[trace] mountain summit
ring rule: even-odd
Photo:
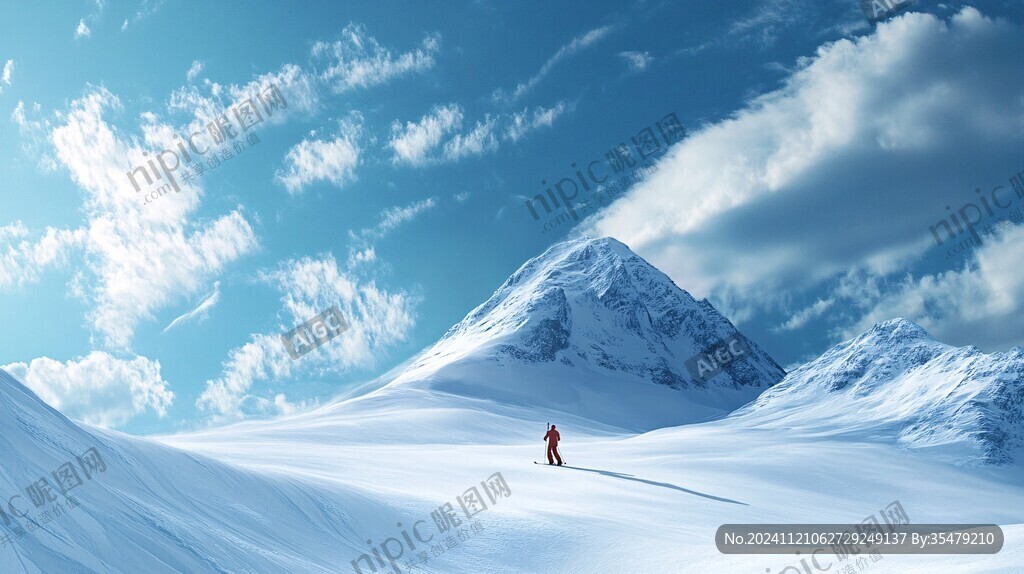
[[[833,347],[817,359],[801,366],[752,404],[736,413],[737,419],[766,427],[782,427],[816,435],[840,435],[870,441],[886,441],[938,459],[965,465],[1000,465],[1023,459],[1024,448],[1024,350],[1018,347],[1004,353],[985,354],[973,346],[958,348],[933,340],[921,326],[899,317],[877,325],[857,337]]]
[[[560,243],[522,265],[490,298],[450,329],[435,345],[420,355],[389,387],[412,385],[463,395],[555,409],[609,424],[640,430],[724,416],[781,380],[785,373],[765,352],[744,336],[706,300],[698,301],[618,240],[581,238]],[[719,369],[695,372],[686,365],[706,353],[705,365],[716,364],[714,350],[722,351],[723,343],[734,342],[732,349],[739,357],[728,356]]]

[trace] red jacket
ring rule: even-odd
[[[544,437],[544,441],[545,440],[549,441],[549,446],[557,446],[560,439],[560,436],[557,430],[551,428]]]

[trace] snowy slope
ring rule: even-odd
[[[331,491],[313,483],[300,484],[292,480],[259,475],[146,440],[76,425],[54,410],[5,372],[0,370],[0,489],[5,516],[0,514],[0,573],[124,572],[129,573],[216,572],[336,572],[334,565],[363,543],[352,534],[350,513],[370,514],[380,508],[354,491]],[[80,506],[69,508],[69,498],[61,494],[51,473],[70,461],[82,484],[72,480],[67,495],[76,499]],[[87,478],[76,458],[94,447],[107,467]],[[35,507],[28,489],[44,476],[53,487],[52,498]]]
[[[1005,353],[985,354],[973,347],[955,348],[933,340],[920,326],[903,319],[893,319],[835,347],[789,374],[784,381],[735,414],[741,424],[790,429],[815,434],[848,435],[859,440],[892,441],[917,453],[961,464],[1006,464],[1020,460],[1024,446],[1024,351],[1019,347]]]
[[[384,394],[412,387],[511,404],[529,404],[538,408],[548,408],[634,431],[723,417],[783,378],[785,372],[754,343],[744,336],[706,300],[698,301],[675,285],[669,278],[613,238],[582,238],[559,243],[523,265],[486,301],[456,325],[383,390]],[[722,372],[705,380],[695,379],[685,366],[689,359],[730,338],[740,339],[751,352],[726,366]]]

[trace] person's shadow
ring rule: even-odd
[[[691,490],[672,484],[663,482],[659,482],[638,478],[631,475],[609,471],[570,466],[562,466],[565,468],[595,473],[615,478],[643,483],[650,485],[663,487],[680,491],[705,498],[717,501],[748,506],[748,504],[742,502],[703,493]]]

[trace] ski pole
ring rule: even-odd
[[[547,451],[548,437],[546,432],[546,435],[544,441],[546,446],[545,447],[545,452],[543,456],[542,457],[542,462],[547,456]],[[550,432],[550,422],[548,422],[547,425],[547,432],[549,432]]]

